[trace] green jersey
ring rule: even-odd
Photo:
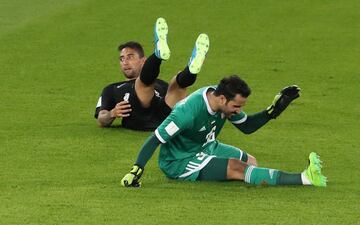
[[[196,156],[200,159],[205,159],[204,163],[199,162],[194,164],[192,170],[194,172],[201,170],[211,159],[211,152],[218,144],[216,138],[223,127],[226,119],[230,120],[233,124],[239,124],[246,121],[247,117],[246,112],[241,112],[228,118],[221,112],[214,112],[210,107],[207,97],[207,92],[215,89],[217,87],[205,87],[198,90],[176,104],[172,112],[155,131],[156,136],[162,144],[160,149],[159,162],[160,167],[168,177],[175,178],[181,177],[189,169],[188,164],[189,160]],[[186,173],[185,174],[190,175],[193,173]]]

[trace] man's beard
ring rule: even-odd
[[[137,77],[136,73],[133,72],[127,73],[123,71],[124,76],[128,79],[133,79],[137,78]]]

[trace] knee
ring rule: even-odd
[[[246,163],[249,165],[258,166],[258,165],[257,161],[255,157],[249,154],[248,153],[248,158]]]
[[[227,178],[230,180],[243,180],[244,178],[244,172],[247,165],[246,163],[241,161],[241,160],[231,158],[228,162],[227,174]]]

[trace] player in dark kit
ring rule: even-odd
[[[162,122],[162,118],[168,114],[172,109],[165,103],[164,98],[167,91],[168,85],[165,81],[158,79],[155,80],[154,87],[155,96],[153,98],[148,108],[143,107],[135,91],[135,79],[120,82],[108,85],[103,91],[99,101],[100,105],[97,106],[95,116],[98,119],[100,126],[106,127],[112,124],[107,124],[103,125],[99,120],[98,115],[99,111],[110,111],[113,109],[123,107],[122,115],[110,117],[114,119],[117,117],[122,118],[122,127],[137,130],[153,130],[156,126]],[[131,110],[130,113],[124,112],[127,108]]]
[[[167,43],[167,38],[168,28],[165,19],[159,17],[156,22],[154,34],[155,38],[155,49],[153,54],[146,59],[142,46],[138,43],[134,42],[128,42],[119,46],[120,56],[120,66],[122,71],[127,79],[126,81],[111,84],[104,88],[96,106],[95,117],[101,127],[109,127],[116,118],[122,118],[122,126],[129,129],[149,131],[155,129],[170,113],[173,106],[180,100],[186,97],[186,88],[194,83],[197,75],[200,71],[209,47],[209,37],[205,34],[200,34],[197,39],[189,62],[185,69],[172,78],[169,84],[157,78],[159,74],[161,62],[170,58],[170,50]]]

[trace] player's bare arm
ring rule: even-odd
[[[131,108],[131,106],[128,101],[122,101],[118,103],[117,103],[113,109],[109,111],[107,110],[102,110],[99,112],[98,121],[99,126],[103,127],[107,127],[111,125],[113,121],[117,118],[121,118],[130,116]]]

